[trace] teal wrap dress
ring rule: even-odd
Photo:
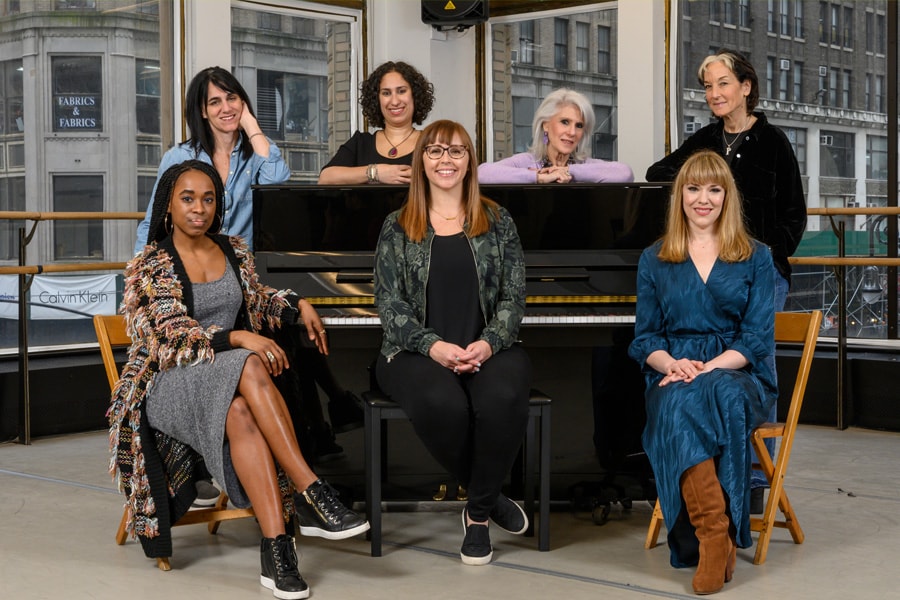
[[[763,421],[778,397],[774,358],[774,272],[770,249],[756,241],[750,259],[732,264],[717,259],[705,283],[690,258],[682,263],[665,263],[658,258],[659,242],[644,251],[639,261],[635,337],[628,354],[642,366],[647,386],[645,395],[647,422],[641,439],[652,466],[668,536],[673,567],[696,566],[699,556],[699,545],[684,508],[679,483],[684,470],[714,457],[739,548],[752,546],[749,523],[750,432]],[[729,349],[740,352],[749,362],[742,370],[719,369],[700,375],[690,383],[674,382],[660,388],[658,384],[664,376],[646,364],[647,357],[656,350],[665,350],[674,357],[708,361]]]

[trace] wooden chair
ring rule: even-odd
[[[115,361],[114,348],[130,346],[131,340],[127,334],[124,317],[119,315],[108,316],[95,314],[93,321],[104,365],[110,386],[111,391],[119,379],[119,370]],[[208,508],[192,510],[185,514],[177,521],[176,526],[203,523],[208,523],[209,534],[215,534],[222,521],[256,516],[252,508],[243,509],[227,508],[228,496],[222,491],[214,506]],[[115,540],[118,545],[124,545],[127,535],[126,529],[127,509],[123,514],[116,533]],[[158,569],[168,572],[171,568],[168,557],[156,558]]]
[[[750,441],[760,462],[753,466],[764,473],[770,485],[770,489],[762,518],[751,517],[751,530],[759,533],[754,561],[758,565],[765,562],[773,527],[788,529],[795,543],[800,545],[804,540],[804,535],[784,488],[784,479],[789,461],[800,412],[822,318],[820,310],[807,313],[776,313],[775,324],[775,343],[802,344],[802,352],[785,423],[764,423],[751,433]],[[644,547],[649,549],[656,546],[663,518],[658,499],[652,515]],[[782,438],[774,464],[764,444],[767,438]],[[785,520],[776,520],[776,509],[780,509]]]

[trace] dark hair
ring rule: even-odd
[[[156,187],[147,239],[148,243],[160,241],[170,235],[166,230],[164,221],[167,213],[174,186],[179,177],[187,171],[194,170],[202,172],[212,180],[214,187],[216,199],[216,220],[207,232],[208,235],[215,235],[221,228],[224,215],[224,186],[218,173],[213,166],[205,162],[197,160],[188,160],[170,167],[160,176]]]
[[[383,77],[390,72],[397,72],[411,87],[414,107],[413,120],[414,124],[421,124],[428,116],[434,104],[434,93],[433,86],[417,69],[405,62],[396,62],[388,61],[376,68],[360,86],[360,101],[364,115],[373,126],[384,129],[385,123],[379,100],[380,85]]]
[[[702,88],[705,84],[704,77],[706,69],[711,63],[721,62],[732,71],[739,82],[749,81],[751,88],[746,100],[748,114],[752,113],[759,101],[759,84],[757,74],[753,66],[745,56],[738,51],[726,49],[721,49],[713,55],[707,56],[699,67],[697,77]]]
[[[208,84],[210,83],[227,92],[236,94],[242,99],[250,113],[255,116],[251,101],[246,91],[234,76],[228,71],[220,67],[216,66],[204,69],[195,75],[187,89],[185,99],[184,114],[191,136],[188,140],[195,153],[199,153],[200,149],[204,150],[211,158],[214,154],[215,146],[215,139],[208,121],[203,115],[208,98]],[[253,153],[252,146],[246,138],[246,134],[241,129],[240,134],[243,138],[242,149],[242,157],[247,160]]]

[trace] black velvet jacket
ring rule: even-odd
[[[758,120],[744,135],[743,141],[736,150],[731,165],[731,169],[743,198],[743,209],[746,223],[752,236],[770,247],[776,268],[790,282],[791,267],[787,259],[796,251],[806,227],[806,205],[798,162],[786,135],[774,125],[770,125],[762,112],[753,112]],[[722,120],[706,126],[687,139],[677,150],[649,167],[646,174],[647,181],[673,181],[679,169],[689,156],[701,149],[711,149],[724,157],[723,124]]]

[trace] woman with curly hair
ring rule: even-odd
[[[427,117],[434,103],[433,85],[416,69],[407,63],[390,61],[378,66],[360,86],[360,101],[364,115],[371,125],[381,129],[373,133],[358,131],[340,147],[335,155],[320,173],[318,184],[362,184],[367,183],[410,184],[413,152],[420,132],[413,125],[420,125]]]

